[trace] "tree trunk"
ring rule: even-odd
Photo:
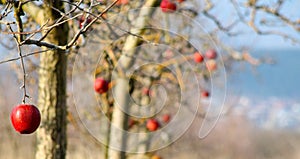
[[[114,108],[112,116],[112,124],[110,134],[110,136],[108,156],[109,159],[126,159],[125,152],[118,150],[112,149],[116,143],[118,144],[122,150],[126,150],[126,136],[119,130],[127,130],[128,117],[123,110],[129,110],[129,106],[130,98],[128,93],[129,91],[129,85],[127,77],[122,76],[120,72],[116,77],[115,96],[115,100]],[[121,69],[125,71],[129,69],[134,61],[133,56],[136,53],[135,48],[139,45],[140,39],[134,36],[129,35],[126,40],[122,52],[127,54],[119,60],[119,66],[123,66]],[[131,30],[132,33],[139,35],[141,35],[144,28],[148,19],[154,11],[151,7],[155,6],[159,0],[147,0],[145,4],[141,10],[139,17],[136,19],[134,27]]]
[[[64,159],[66,154],[67,141],[66,130],[66,117],[67,113],[66,100],[66,72],[67,58],[65,53],[61,51],[55,50],[53,51],[48,51],[40,55],[39,84],[39,90],[38,105],[40,109],[42,118],[41,125],[37,132],[37,140],[38,144],[36,156],[36,159]],[[54,28],[46,37],[45,41],[58,45],[64,45],[67,43],[68,33],[68,24],[63,24],[58,27]],[[45,24],[48,19],[50,25],[54,23],[55,20],[61,16],[57,11],[51,9],[51,5],[59,10],[64,11],[62,2],[58,1],[52,1],[48,0],[44,6],[44,14],[42,18],[44,23]]]

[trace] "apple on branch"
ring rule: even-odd
[[[208,98],[210,95],[211,94],[207,91],[205,90],[201,92],[201,96],[204,98]]]
[[[97,77],[94,83],[94,89],[97,93],[102,94],[107,92],[109,87],[109,82],[108,82],[103,78],[99,77],[98,79]]]
[[[164,123],[168,123],[169,122],[171,117],[170,116],[169,114],[164,114],[162,117],[162,119]]]
[[[39,112],[38,108],[33,105],[27,104],[21,104],[15,107],[14,107],[10,115],[11,122],[13,126],[16,131],[22,134],[30,134],[32,133],[39,127],[41,119],[40,110]]]
[[[215,71],[217,68],[217,64],[215,60],[210,60],[206,61],[206,67],[208,71]]]
[[[115,4],[118,5],[125,5],[129,3],[129,0],[117,0],[119,1]]]
[[[79,27],[81,30],[84,26],[83,27],[85,20],[85,16],[81,16],[79,19]],[[88,24],[92,22],[92,18],[90,17],[89,16],[86,20],[86,24]]]
[[[214,49],[210,49],[206,51],[205,56],[206,58],[211,59],[215,59],[217,57],[217,53]]]
[[[203,62],[204,58],[202,54],[198,52],[194,53],[193,57],[194,55],[194,60],[196,63],[200,63]]]
[[[157,155],[155,155],[150,158],[152,159],[161,159],[161,157]]]
[[[160,2],[160,7],[162,10],[162,12],[169,13],[175,12],[177,8],[176,3],[172,2],[169,0],[162,0],[161,4]]]
[[[155,119],[149,119],[146,124],[147,129],[150,131],[156,131],[159,127],[160,126],[158,121]]]

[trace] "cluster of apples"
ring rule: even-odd
[[[176,3],[170,0],[162,0],[160,4],[160,9],[161,7],[162,12],[169,13],[175,12],[177,10],[177,6]],[[181,3],[185,1],[186,0],[177,0],[178,3]]]
[[[201,63],[204,61],[204,57],[205,58],[209,59],[206,61],[206,67],[208,71],[213,71],[217,69],[217,64],[215,60],[217,57],[217,53],[214,49],[210,49],[206,51],[204,56],[199,52],[195,52],[193,56],[195,62],[197,63]]]
[[[91,23],[92,22],[92,18],[90,17],[89,16],[86,20],[84,16],[81,16],[78,21],[79,21],[79,27],[80,29],[84,27],[83,24],[84,26],[84,22],[87,24]],[[86,21],[87,22],[85,22],[85,21]]]
[[[217,58],[217,54],[216,50],[212,49],[210,49],[206,51],[204,55],[199,52],[195,52],[193,56],[194,62],[196,63],[200,63],[204,62],[205,57],[207,59],[206,63],[206,67],[208,71],[215,71],[217,68],[217,64],[215,60]],[[203,90],[202,92],[201,90],[201,97],[206,98],[207,98],[211,95],[210,94],[207,90]]]

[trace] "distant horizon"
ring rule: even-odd
[[[243,67],[242,71],[233,72],[233,75],[228,77],[229,79],[229,87],[230,91],[241,97],[247,104],[248,119],[252,121],[258,126],[264,128],[284,128],[295,129],[296,131],[300,131],[296,125],[300,125],[300,117],[298,120],[297,116],[300,116],[300,71],[299,67],[300,53],[300,49],[291,49],[282,49],[256,50],[252,52],[254,57],[261,56],[272,56],[277,63],[274,65],[262,64],[261,66],[257,66],[254,70],[249,64],[234,65],[237,67]],[[262,51],[267,54],[259,54]]]

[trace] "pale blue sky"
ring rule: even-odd
[[[265,36],[267,35],[261,36],[256,34],[248,25],[241,23],[238,24],[233,31],[236,32],[241,32],[242,34],[238,36],[234,37],[229,37],[225,35],[221,34],[221,38],[225,43],[238,48],[244,46],[250,49],[258,49],[256,48],[265,49],[265,48],[272,49],[277,49],[281,48],[288,49],[294,48],[295,49],[300,49],[300,44],[294,44],[289,40],[283,38],[279,36],[271,35]],[[223,1],[216,0],[212,0],[217,2],[214,8],[209,12],[211,13],[221,21],[224,26],[227,26],[233,22],[237,19],[237,13],[235,9],[231,4],[230,0],[221,0]],[[299,10],[300,6],[300,0],[287,0],[282,7],[281,12],[283,14],[287,17],[292,20],[300,20],[300,14]],[[277,24],[275,28],[273,24],[269,27],[259,27],[265,30],[274,30],[282,32],[289,35],[294,38],[300,40],[300,32],[295,31],[294,29],[289,26],[282,26]],[[258,12],[256,24],[259,26],[259,22],[261,19],[265,19],[274,21],[279,20],[265,13]],[[239,5],[239,11],[243,13],[247,11],[243,6],[246,0],[234,0],[241,5]],[[264,0],[258,2],[270,5],[278,0]],[[214,25],[211,20],[205,20],[205,24],[206,23],[210,25]],[[249,20],[249,16],[245,18],[247,22]]]

